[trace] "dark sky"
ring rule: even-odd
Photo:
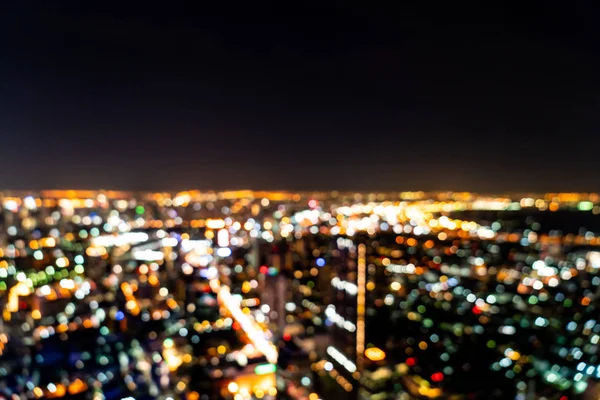
[[[411,1],[394,8],[369,8],[322,2],[306,3],[298,9],[272,7],[263,2],[229,2],[221,10],[173,2],[51,2],[5,1],[0,4],[0,188],[104,188],[177,190],[186,188],[329,189],[394,190],[398,189],[510,191],[531,190],[599,190],[600,27],[594,2],[517,2],[473,7],[452,2]]]

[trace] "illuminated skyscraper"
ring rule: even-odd
[[[326,350],[327,358],[331,364],[331,368],[328,373],[335,381],[339,387],[338,391],[347,392],[346,396],[356,399],[365,344],[365,319],[366,263],[365,259],[366,247],[363,243],[357,246],[349,239],[339,238],[336,242],[337,247],[334,253],[338,256],[332,258],[333,270],[333,277],[331,281],[331,296],[329,304],[325,311],[327,325],[330,331],[330,344]],[[329,369],[330,365],[326,365],[325,370]]]

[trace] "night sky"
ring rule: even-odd
[[[59,188],[100,188],[165,190],[249,188],[260,189],[419,190],[540,191],[566,190],[599,191],[600,30],[595,2],[510,2],[519,6],[457,6],[457,2],[404,2],[402,8],[377,9],[315,2],[296,9],[265,6],[263,2],[230,3],[221,9],[182,5],[178,2],[135,3],[125,2],[50,2],[4,1],[0,6],[0,187],[20,189]]]

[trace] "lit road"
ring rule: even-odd
[[[211,281],[211,288],[217,295],[220,304],[226,307],[228,311],[239,324],[241,328],[255,347],[258,350],[264,355],[270,363],[277,364],[278,353],[271,341],[267,339],[265,333],[252,318],[241,310],[239,303],[231,294],[229,287],[220,284],[216,278]]]

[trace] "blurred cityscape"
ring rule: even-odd
[[[146,193],[79,191],[1,192],[0,237],[0,399],[311,399],[549,399],[600,398],[598,348],[600,340],[600,194],[564,193],[492,195],[447,192],[349,193],[336,192],[306,193],[242,191],[217,192]]]

